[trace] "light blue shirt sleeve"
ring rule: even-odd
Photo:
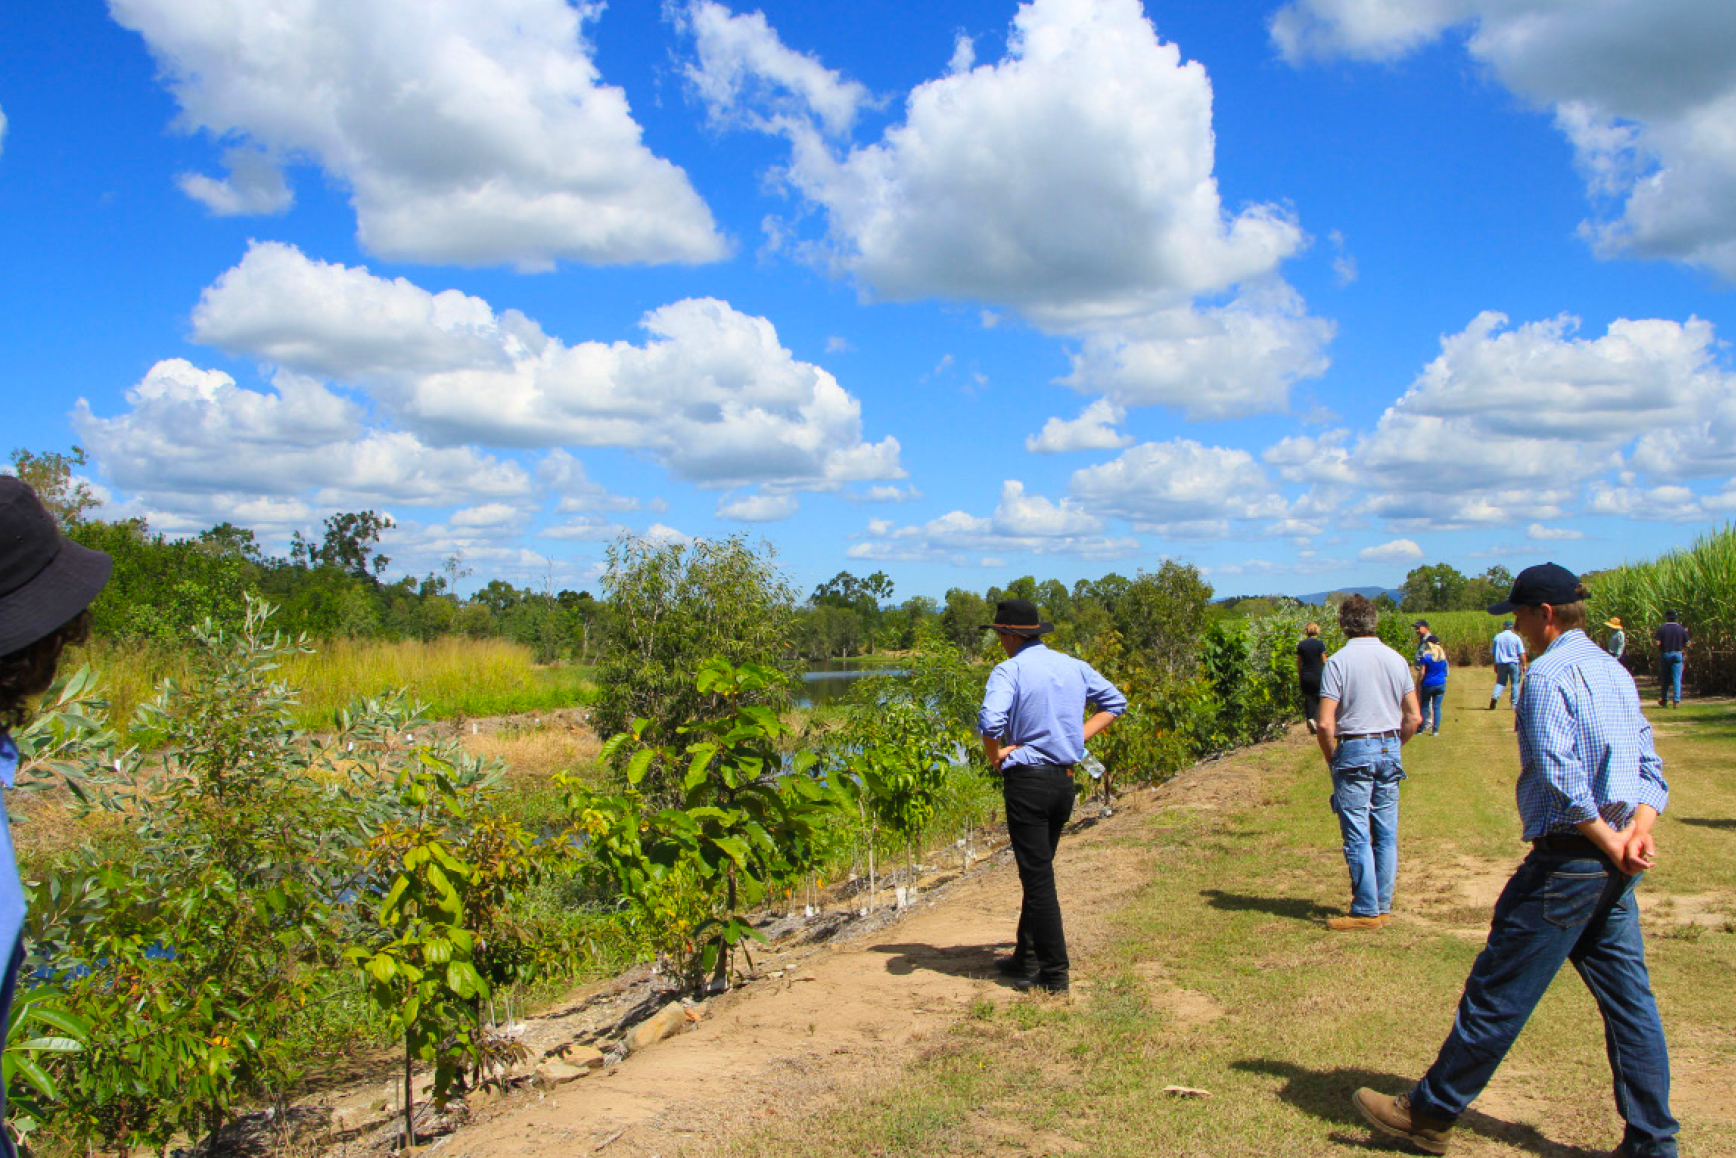
[[[978,719],[978,733],[985,737],[1004,738],[1016,692],[1016,681],[1013,662],[1009,660],[997,665],[991,673],[986,688]]]

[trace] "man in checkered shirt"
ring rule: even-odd
[[[1652,826],[1667,803],[1668,789],[1633,680],[1615,660],[1584,633],[1586,590],[1572,573],[1550,562],[1520,573],[1508,601],[1487,609],[1497,615],[1512,613],[1533,657],[1516,712],[1521,768],[1516,794],[1524,835],[1533,848],[1497,901],[1489,937],[1468,978],[1451,1032],[1429,1072],[1409,1093],[1391,1097],[1366,1088],[1356,1091],[1352,1103],[1376,1128],[1434,1154],[1444,1153],[1452,1125],[1486,1085],[1563,963],[1571,960],[1595,998],[1604,1021],[1618,1108],[1627,1125],[1615,1158],[1676,1158],[1678,1126],[1669,1109],[1669,1061],[1645,960],[1633,886],[1657,856]]]

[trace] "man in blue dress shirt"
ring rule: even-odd
[[[1678,1126],[1669,1109],[1669,1066],[1666,1044],[1645,961],[1634,888],[1640,875],[1655,863],[1654,823],[1667,804],[1668,786],[1631,676],[1584,632],[1586,591],[1573,574],[1552,563],[1528,568],[1517,577],[1509,600],[1489,608],[1491,614],[1511,613],[1534,654],[1516,716],[1521,765],[1516,791],[1523,836],[1533,847],[1497,901],[1489,937],[1468,978],[1450,1034],[1431,1068],[1409,1093],[1391,1097],[1366,1088],[1356,1091],[1352,1103],[1376,1128],[1438,1155],[1445,1152],[1450,1128],[1488,1082],[1563,963],[1571,961],[1591,991],[1603,1018],[1618,1110],[1627,1124],[1616,1158],[1676,1158]]]
[[[1088,664],[1045,647],[1038,637],[1052,630],[1028,600],[999,601],[993,629],[1007,658],[991,672],[977,722],[988,760],[1003,775],[1005,814],[1023,893],[1014,954],[996,965],[1021,990],[1036,988],[1061,994],[1069,989],[1070,967],[1052,864],[1061,833],[1071,815],[1076,792],[1071,766],[1085,755],[1085,742],[1111,724],[1126,708],[1126,697]],[[1095,709],[1089,718],[1084,714],[1088,703]]]
[[[83,639],[88,619],[84,611],[108,580],[112,565],[110,557],[67,540],[31,488],[13,476],[0,476],[0,783],[11,788],[20,757],[9,731],[22,722],[27,699],[49,688],[63,647]],[[0,803],[0,953],[7,955],[0,983],[0,1028],[7,1024],[23,956],[25,900],[10,837],[9,821]],[[0,1153],[10,1158],[12,1151],[9,1131],[0,1128]],[[0,1086],[0,1119],[5,1113],[4,1089]]]

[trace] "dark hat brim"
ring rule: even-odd
[[[1054,631],[1053,625],[1045,622],[1040,622],[1033,625],[993,624],[983,625],[983,629],[1024,636],[1030,638]]]
[[[1487,613],[1493,616],[1508,615],[1518,608],[1527,605],[1507,601],[1486,607]]]
[[[60,549],[53,559],[34,577],[0,598],[0,655],[9,655],[51,634],[87,608],[107,583],[112,573],[113,563],[109,555],[62,538]]]

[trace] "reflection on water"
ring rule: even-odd
[[[833,704],[843,699],[857,680],[870,676],[882,676],[897,677],[907,675],[907,670],[858,660],[839,659],[816,662],[813,668],[801,674],[801,687],[796,690],[796,704],[800,707],[813,707]]]

